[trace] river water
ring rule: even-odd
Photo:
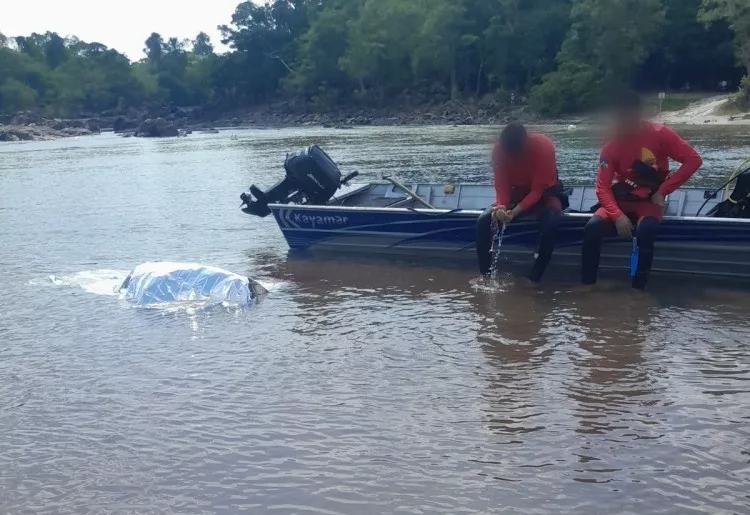
[[[648,295],[631,294],[624,281],[610,280],[597,293],[577,293],[568,278],[552,278],[536,291],[508,276],[493,290],[475,288],[473,271],[365,260],[311,261],[288,256],[285,242],[271,219],[251,219],[240,212],[238,196],[252,181],[267,186],[281,176],[284,153],[315,142],[329,150],[347,172],[358,168],[368,180],[389,173],[404,179],[487,181],[489,129],[475,128],[250,130],[169,140],[122,139],[112,135],[38,143],[0,145],[0,514],[202,513],[305,514],[475,513],[544,514],[750,514],[750,290],[748,286],[656,279]],[[272,291],[264,303],[247,312],[226,309],[161,311],[132,309],[110,293],[133,265],[150,260],[185,260],[209,263],[261,279]],[[699,127],[685,132],[708,162],[697,181],[716,184],[750,151],[750,132]],[[562,176],[571,181],[589,181],[597,164],[596,139],[582,133],[556,130]]]

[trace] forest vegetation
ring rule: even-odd
[[[144,43],[143,58],[133,62],[113,48],[53,32],[25,35],[0,34],[0,114],[33,111],[64,117],[160,105],[199,106],[227,110],[285,101],[300,108],[321,111],[346,106],[402,108],[450,101],[503,104],[526,102],[544,117],[580,112],[600,105],[615,89],[627,87],[644,91],[697,90],[741,89],[737,102],[750,108],[750,80],[741,81],[750,69],[750,2],[735,0],[273,0],[266,3],[242,2],[220,31],[229,50],[218,54],[205,32],[185,41],[153,32]]]

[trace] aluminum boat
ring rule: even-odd
[[[297,251],[413,257],[476,266],[476,221],[481,212],[494,202],[494,186],[487,184],[402,184],[392,178],[382,183],[350,184],[357,172],[343,178],[335,163],[319,147],[310,147],[286,158],[286,178],[265,192],[254,186],[241,196],[247,213],[263,217],[272,214],[291,249]],[[738,194],[725,190],[683,188],[668,196],[665,217],[657,240],[653,272],[660,272],[750,278],[750,218],[728,218],[716,217],[723,206],[738,202],[725,200]],[[553,263],[579,266],[583,232],[597,199],[593,185],[569,189],[569,208],[563,216]],[[536,220],[522,217],[508,226],[502,242],[502,259],[508,262],[530,262],[537,247],[538,228]],[[601,263],[604,268],[628,268],[632,242],[615,237],[605,240]],[[750,193],[750,185],[743,184],[742,203],[746,203],[744,188]],[[749,168],[742,179],[746,184],[750,178]]]

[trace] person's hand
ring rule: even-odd
[[[513,220],[514,216],[513,212],[509,210],[503,210],[496,213],[496,219],[500,224],[507,225]]]
[[[517,207],[512,210],[510,210],[506,211],[506,218],[505,225],[509,224],[513,221],[519,216],[521,212],[519,208]]]
[[[492,220],[496,223],[502,224],[506,222],[503,221],[504,215],[507,210],[505,206],[498,206],[493,209],[492,218]]]
[[[624,238],[632,238],[633,234],[633,226],[629,218],[625,215],[622,215],[616,219],[615,223],[618,235]]]
[[[657,192],[651,197],[651,201],[655,204],[660,205],[663,209],[666,205],[666,201],[665,198],[661,193]]]

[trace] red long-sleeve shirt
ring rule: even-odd
[[[524,151],[520,156],[512,157],[503,155],[500,145],[496,145],[493,151],[493,171],[496,194],[496,205],[510,207],[511,200],[516,200],[516,196],[522,197],[518,204],[519,209],[525,212],[539,202],[546,190],[558,182],[555,149],[554,143],[544,134],[532,133],[528,137]]]
[[[630,139],[614,139],[605,144],[602,150],[596,184],[596,191],[599,202],[613,220],[623,215],[613,194],[612,185],[619,182],[636,181],[637,177],[632,168],[633,164],[639,160],[653,167],[662,181],[657,192],[664,196],[669,195],[688,181],[702,165],[703,161],[699,154],[673,130],[663,125],[646,122],[638,136]],[[682,165],[676,172],[670,174],[669,165],[670,158]],[[647,199],[649,188],[635,188],[634,193]]]

